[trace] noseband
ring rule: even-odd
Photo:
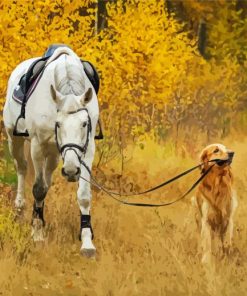
[[[84,145],[82,146],[79,145],[74,143],[68,143],[61,146],[59,145],[58,138],[58,131],[59,127],[60,127],[58,122],[55,123],[55,139],[57,146],[59,152],[63,159],[64,159],[67,151],[72,150],[75,152],[80,162],[81,158],[76,150],[77,148],[85,157],[85,153],[86,154],[89,142],[89,137],[92,130],[91,118],[90,117],[87,108],[79,108],[79,109],[66,113],[69,114],[74,114],[81,111],[86,111],[88,115],[87,133],[86,137],[86,141]],[[63,154],[64,150],[65,152],[63,156]],[[66,148],[66,152],[65,150]]]

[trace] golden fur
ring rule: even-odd
[[[203,255],[202,260],[203,262],[211,260],[212,248],[212,240],[215,238],[219,238],[222,244],[222,250],[225,250],[231,246],[233,227],[233,215],[237,205],[237,201],[233,191],[233,177],[230,165],[233,152],[229,150],[224,146],[220,144],[213,144],[206,147],[201,153],[200,160],[203,164],[201,168],[202,173],[210,167],[214,162],[209,163],[208,161],[215,159],[221,159],[223,160],[230,159],[230,161],[221,165],[215,164],[211,170],[202,181],[199,186],[196,195],[196,203],[199,210],[199,215],[197,215],[197,221],[200,228]]]

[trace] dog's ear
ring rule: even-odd
[[[204,173],[205,170],[207,166],[208,162],[208,153],[207,149],[204,149],[200,155],[200,161],[201,165],[200,168],[202,173]]]
[[[208,153],[207,149],[205,149],[201,152],[200,157],[200,162],[207,162],[208,160]]]

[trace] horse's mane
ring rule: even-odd
[[[49,63],[56,59],[60,59],[57,66],[56,64],[54,77],[55,81],[55,87],[58,91],[64,95],[73,94],[77,95],[81,95],[85,90],[85,82],[83,72],[83,67],[79,58],[70,48],[62,47],[55,50],[53,54],[46,63]]]

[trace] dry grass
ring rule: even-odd
[[[157,209],[128,207],[118,204],[99,192],[94,192],[92,215],[97,251],[97,258],[88,260],[79,255],[80,242],[77,240],[79,227],[79,213],[75,197],[76,188],[75,184],[67,184],[60,176],[60,171],[56,172],[53,185],[47,197],[45,213],[47,224],[47,238],[44,244],[34,245],[29,238],[25,238],[26,244],[22,245],[19,250],[12,245],[17,239],[7,240],[2,246],[0,264],[1,268],[0,277],[0,295],[23,295],[34,296],[52,295],[57,296],[64,295],[69,296],[86,295],[91,296],[130,295],[161,296],[176,295],[220,295],[246,295],[247,261],[246,247],[247,243],[247,235],[246,216],[247,206],[244,200],[246,190],[247,176],[245,165],[247,161],[246,148],[247,140],[241,142],[225,141],[236,153],[233,165],[233,169],[235,176],[235,184],[238,194],[239,206],[236,214],[233,250],[231,256],[218,262],[215,267],[203,267],[200,262],[200,254],[197,243],[198,239],[190,198],[174,206]],[[131,182],[140,184],[140,187],[145,188],[155,184],[194,164],[196,161],[186,155],[186,160],[180,156],[175,156],[172,149],[153,146],[148,142],[149,149],[131,151],[133,159],[126,164],[125,173],[128,177],[122,180],[122,188],[129,190]],[[193,176],[149,197],[143,197],[138,200],[150,199],[161,201],[167,196],[175,197],[188,187],[198,175],[196,171]],[[102,169],[98,176],[102,180],[111,178],[112,182],[105,182],[110,186],[114,185],[116,172],[109,169],[113,167],[117,168],[118,159]],[[30,187],[28,187],[28,206],[23,217],[17,218],[23,226],[28,227],[31,215],[31,208],[32,200]],[[4,208],[11,208],[9,197],[14,195],[7,190],[3,192]]]

